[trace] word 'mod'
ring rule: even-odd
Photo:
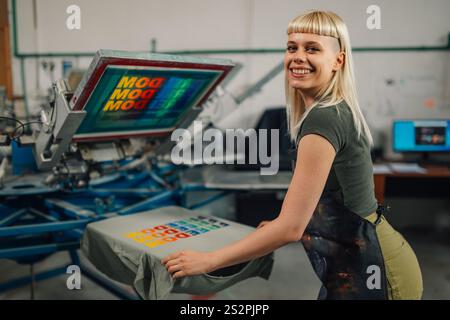
[[[152,98],[164,82],[165,78],[158,77],[154,78],[144,77],[136,77],[122,76],[122,77],[104,107],[102,111],[116,111],[121,110],[126,111],[131,109],[140,110],[146,107]]]
[[[125,237],[129,238],[150,248],[154,248],[158,246],[177,241],[177,240],[191,237],[228,226],[230,225],[212,218],[207,218],[202,216],[198,216],[187,219],[177,221],[149,228],[143,229],[139,231],[126,234]]]

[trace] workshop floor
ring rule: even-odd
[[[244,299],[315,299],[319,288],[319,283],[312,270],[304,250],[299,243],[294,243],[275,251],[275,263],[271,278],[267,281],[259,278],[253,278],[240,283],[209,298],[214,299],[231,299],[235,300]],[[428,230],[413,230],[409,229],[402,232],[415,250],[421,265],[424,281],[424,299],[450,299],[450,241],[448,236]],[[66,286],[67,275],[66,274],[46,280],[37,282],[35,289],[35,299],[117,299],[116,297],[88,279],[81,277],[82,290],[68,290]],[[12,261],[0,260],[0,283],[29,274],[29,267],[18,265]],[[60,266],[68,265],[69,261],[68,255],[64,252],[53,255],[35,266],[37,272]],[[30,286],[19,288],[0,293],[0,299],[30,299]],[[189,295],[173,294],[168,299],[189,299],[196,298]]]

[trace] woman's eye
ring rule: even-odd
[[[314,52],[321,51],[317,48],[313,47],[310,47],[305,49],[307,50],[305,51],[310,52]]]
[[[286,50],[289,52],[294,52],[296,49],[296,47],[290,46],[288,46]]]

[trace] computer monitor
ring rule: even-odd
[[[418,152],[423,153],[446,152],[450,152],[450,120],[431,120],[393,120],[393,150],[396,152]]]
[[[101,141],[143,136],[158,137],[168,136],[181,123],[195,113],[193,110],[198,109],[234,66],[230,60],[187,57],[169,55],[106,50],[99,50],[96,55],[70,101],[71,110],[84,110],[87,114],[72,140],[79,142]]]

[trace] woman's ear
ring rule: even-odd
[[[344,64],[345,60],[345,53],[342,51],[341,51],[337,54],[336,59],[333,65],[333,71],[336,71],[342,68]]]

